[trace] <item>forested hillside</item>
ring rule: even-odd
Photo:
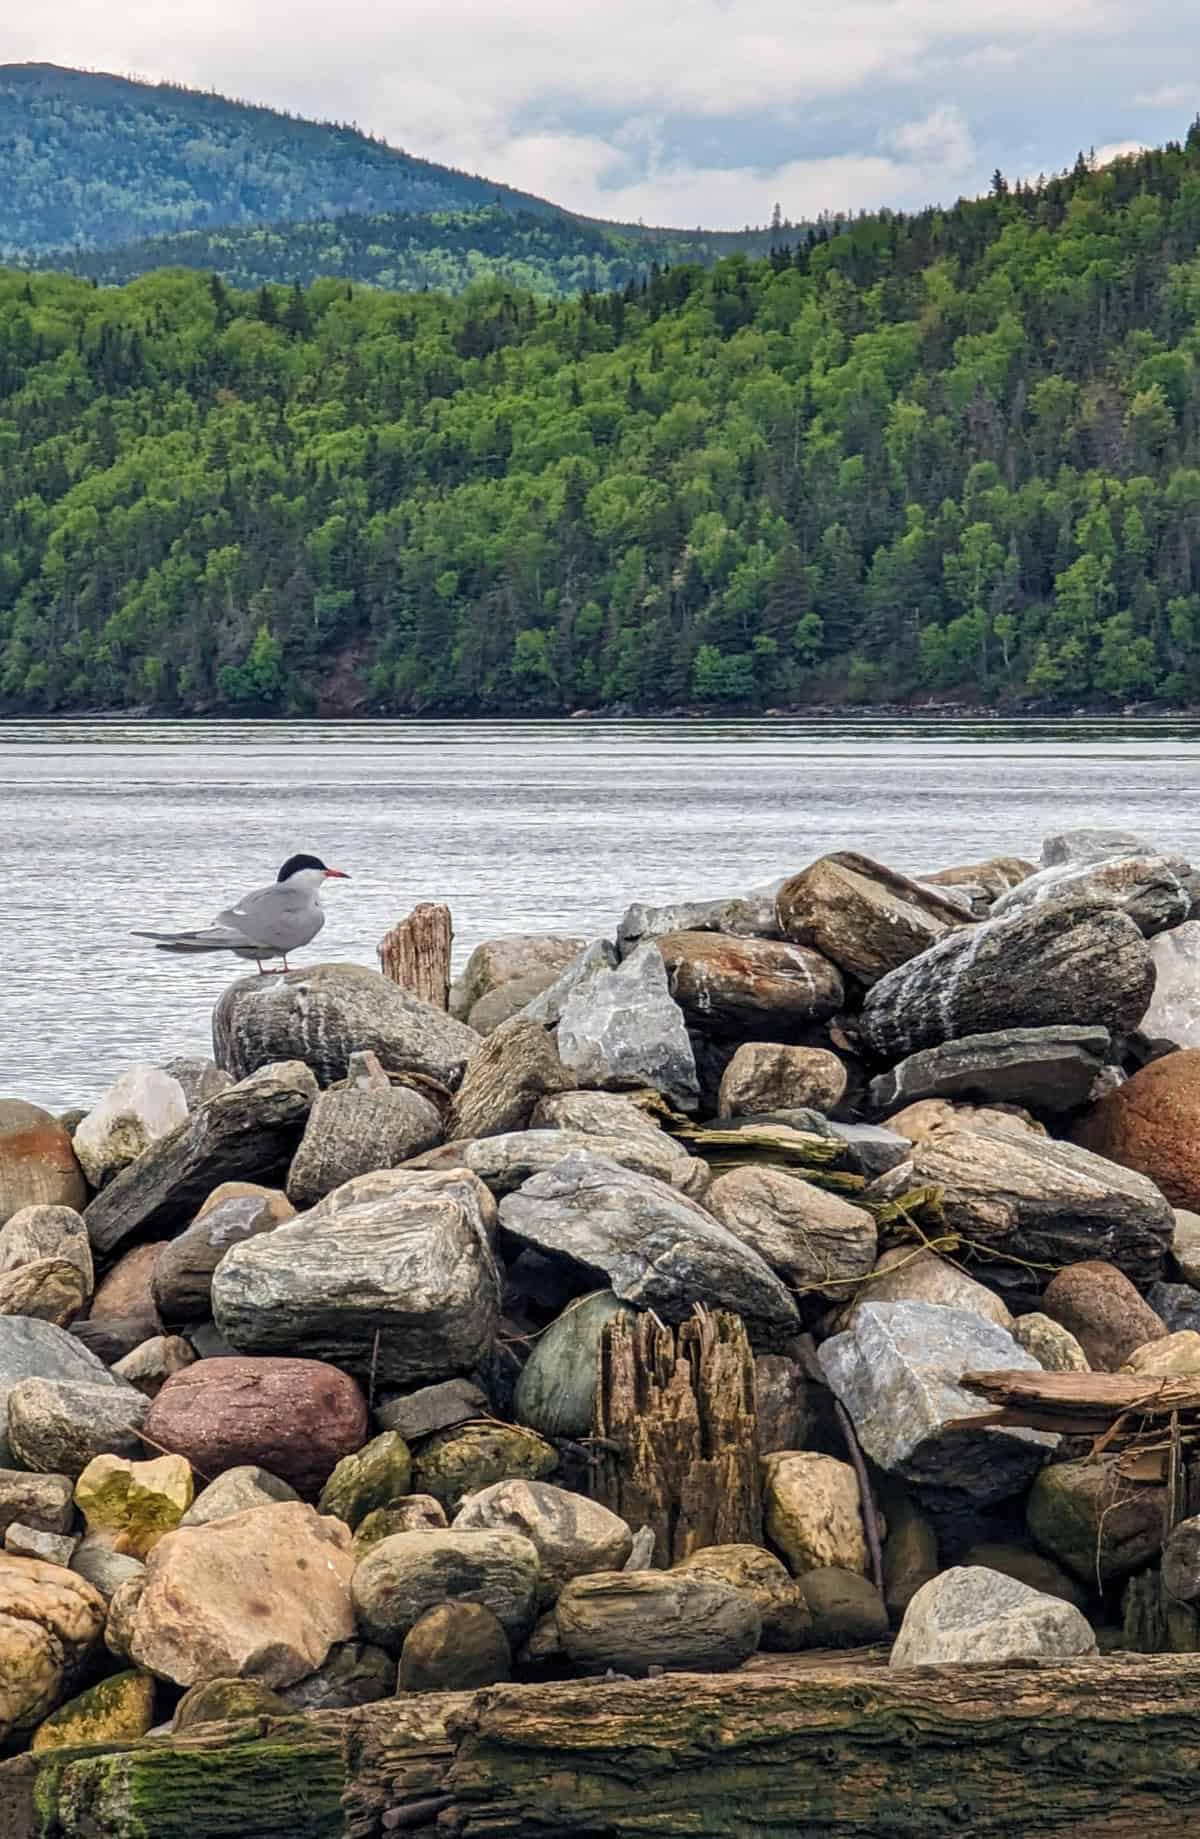
[[[105,285],[120,284],[157,268],[178,266],[216,274],[234,288],[253,288],[282,279],[307,286],[321,277],[339,277],[395,291],[417,291],[428,287],[455,294],[489,276],[550,297],[610,291],[646,274],[652,266],[694,261],[710,265],[735,246],[764,257],[774,241],[770,231],[730,234],[605,228],[563,213],[551,215],[491,206],[472,211],[342,216],[295,224],[219,228],[161,237],[115,248],[40,259],[37,267],[59,266]]]
[[[1200,700],[1200,129],[1184,145],[1011,192],[908,220],[882,215],[755,262],[677,268],[612,294],[546,303],[491,282],[458,298],[378,293],[336,281],[242,294],[201,276],[169,272],[106,291],[69,277],[9,273],[0,279],[0,696],[10,710],[151,704],[170,709],[549,711],[607,705],[728,707],[957,693],[997,701]]]
[[[97,249],[174,231],[220,225],[272,223],[347,212],[468,210],[501,201],[517,209],[552,212],[556,207],[494,182],[411,156],[343,124],[317,122],[170,84],[153,85],[97,73],[30,64],[0,66],[0,253],[0,260],[25,259],[71,247]]]

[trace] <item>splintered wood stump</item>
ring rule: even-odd
[[[382,973],[403,989],[443,1012],[448,1008],[452,941],[453,937],[451,914],[448,907],[433,903],[421,903],[404,919],[391,928],[379,944],[378,953]]]
[[[614,1319],[603,1335],[594,1419],[599,1458],[592,1479],[592,1495],[637,1529],[648,1525],[655,1534],[654,1562],[663,1569],[703,1547],[729,1543],[762,1543],[762,1520],[753,1358],[742,1320],[728,1313],[700,1313],[673,1331],[648,1314]]]

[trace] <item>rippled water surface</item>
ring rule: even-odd
[[[775,721],[726,723],[354,724],[69,722],[0,724],[0,861],[3,865],[3,941],[0,950],[0,1090],[59,1108],[89,1100],[130,1062],[208,1050],[211,1003],[241,965],[163,955],[128,935],[134,927],[202,925],[235,897],[270,880],[287,854],[310,850],[354,876],[328,892],[326,929],[298,962],[341,957],[373,966],[378,937],[420,899],[446,900],[454,914],[457,962],[485,936],[524,929],[610,935],[629,901],[723,896],[777,878],[832,847],[856,847],[911,872],[1008,852],[1036,856],[1046,831],[1088,823],[1126,827],[1200,857],[1200,727],[1128,723],[1034,726],[821,724]]]

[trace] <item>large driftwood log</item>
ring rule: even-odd
[[[742,1321],[729,1313],[700,1313],[673,1331],[648,1314],[617,1318],[605,1329],[594,1417],[598,1457],[591,1484],[593,1496],[637,1528],[649,1525],[655,1532],[655,1563],[664,1568],[706,1545],[762,1541],[761,1485],[757,1451],[754,1361]]]
[[[448,1009],[452,941],[453,937],[451,915],[448,906],[422,902],[404,919],[391,928],[377,947],[382,973],[410,994],[442,1011]]]
[[[1087,1659],[1044,1666],[945,1666],[894,1670],[845,1657],[835,1666],[819,1656],[760,1656],[737,1674],[491,1688],[481,1693],[403,1697],[349,1712],[204,1727],[178,1740],[25,1756],[0,1767],[0,1839],[369,1839],[416,1830],[454,1839],[840,1839],[1180,1839],[1200,1809],[1200,1657]]]

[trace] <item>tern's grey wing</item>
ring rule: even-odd
[[[216,917],[215,926],[239,932],[251,944],[273,953],[285,954],[309,942],[324,924],[324,911],[311,892],[276,883],[247,895]]]

